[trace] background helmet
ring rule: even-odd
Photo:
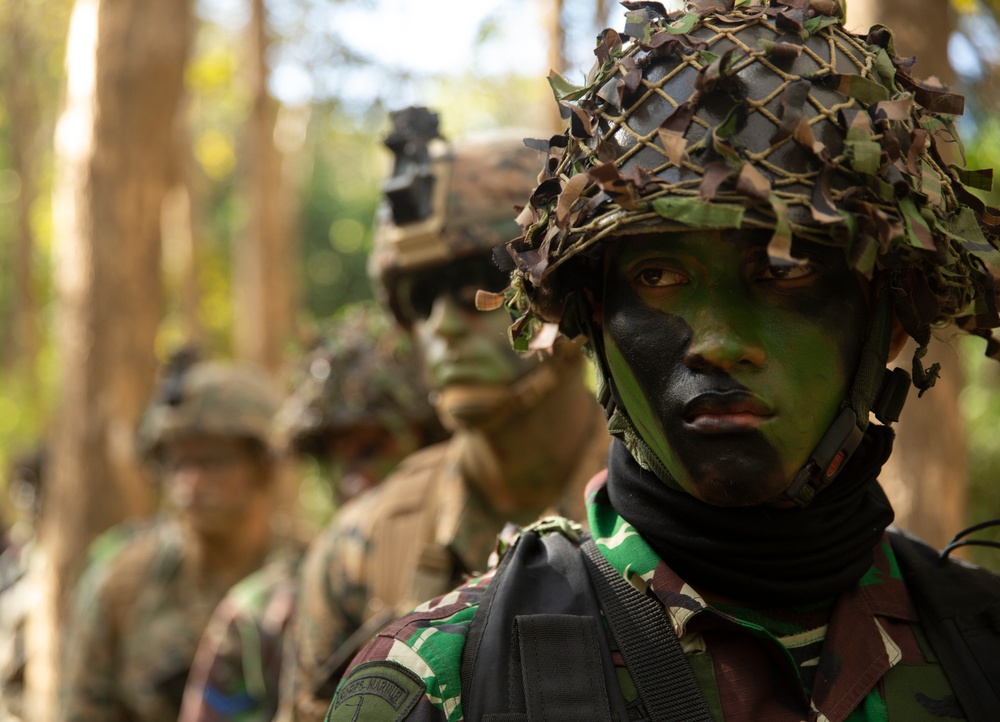
[[[327,452],[327,438],[362,424],[380,426],[392,434],[416,430],[423,444],[442,440],[445,435],[428,400],[428,391],[422,377],[422,369],[411,338],[403,332],[373,303],[359,303],[345,309],[324,331],[313,347],[304,357],[294,383],[294,390],[281,406],[275,420],[276,433],[283,446],[295,453],[323,457]]]
[[[278,406],[278,398],[268,378],[259,370],[251,366],[227,362],[195,362],[189,350],[176,354],[166,366],[156,393],[141,419],[138,434],[139,452],[149,460],[154,460],[164,444],[178,438],[208,435],[250,439],[265,449],[271,449],[271,423]]]
[[[395,155],[393,175],[384,183],[385,202],[379,212],[368,268],[376,290],[401,324],[408,328],[411,322],[406,300],[399,296],[399,278],[408,274],[451,264],[458,259],[489,256],[494,248],[519,235],[515,206],[522,203],[536,183],[542,154],[524,145],[523,134],[502,133],[448,143],[439,136],[438,116],[425,108],[415,107],[392,113],[393,129],[385,142]],[[503,274],[497,273],[501,290],[506,283]]]
[[[962,146],[952,119],[962,111],[962,98],[938,86],[913,80],[908,71],[912,61],[895,58],[891,31],[878,25],[865,37],[845,32],[841,3],[780,0],[694,0],[682,11],[667,13],[659,3],[631,3],[623,35],[608,29],[598,38],[597,62],[584,87],[565,91],[562,105],[571,111],[569,131],[552,139],[545,173],[520,219],[527,232],[507,247],[517,269],[507,304],[521,316],[512,331],[531,334],[539,319],[559,323],[568,336],[587,332],[586,321],[576,312],[579,287],[591,280],[601,240],[658,230],[756,228],[770,230],[769,254],[775,263],[794,263],[795,237],[843,247],[850,265],[865,276],[883,275],[896,316],[919,345],[913,382],[923,389],[933,383],[934,369],[925,372],[919,364],[933,325],[951,321],[987,339],[999,322],[992,269],[1000,268],[997,246],[1000,215],[977,199],[966,187],[988,188],[991,173],[966,171]],[[1000,358],[1000,343],[991,340],[987,353]]]

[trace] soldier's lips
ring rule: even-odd
[[[758,430],[766,421],[774,416],[773,410],[764,402],[753,394],[743,391],[734,392],[710,392],[701,394],[687,403],[683,411],[683,420],[686,428],[696,433],[708,435],[747,433]]]

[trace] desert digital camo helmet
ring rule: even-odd
[[[377,291],[400,323],[407,328],[413,323],[414,305],[423,301],[401,296],[400,281],[404,276],[429,269],[441,269],[447,272],[460,259],[488,256],[494,248],[518,234],[515,206],[521,205],[537,181],[541,154],[523,145],[523,135],[505,131],[447,143],[440,135],[438,115],[423,107],[413,107],[391,113],[393,127],[385,142],[394,155],[394,171],[383,187],[385,199],[377,223],[368,267]],[[491,277],[480,279],[493,290],[502,289],[508,281],[505,274],[496,269]]]
[[[159,385],[140,422],[137,438],[139,453],[149,460],[156,459],[164,444],[177,439],[199,436],[214,436],[248,439],[267,451],[272,448],[272,419],[278,407],[278,397],[268,378],[257,368],[232,362],[212,361],[197,361],[194,354],[186,350],[174,355],[165,366]]]
[[[552,84],[570,119],[568,131],[550,140],[547,167],[520,219],[525,233],[506,246],[516,270],[506,303],[518,316],[511,334],[522,338],[537,333],[541,321],[558,323],[566,336],[589,333],[581,286],[592,284],[603,241],[626,241],[630,234],[693,229],[759,229],[771,235],[767,251],[775,264],[795,263],[795,238],[843,247],[849,264],[861,274],[885,278],[861,361],[832,445],[835,454],[859,440],[871,409],[886,422],[897,417],[909,379],[885,372],[893,311],[919,346],[913,361],[913,383],[922,391],[933,385],[938,367],[922,364],[932,327],[949,322],[988,339],[987,355],[1000,359],[1000,346],[991,333],[999,325],[993,271],[1000,267],[998,212],[985,206],[968,188],[989,189],[992,172],[968,170],[953,118],[962,112],[963,98],[935,84],[915,80],[908,71],[912,61],[895,57],[891,31],[876,25],[866,37],[845,31],[843,5],[837,0],[691,0],[683,11],[667,12],[659,2],[629,2],[625,32],[603,31],[595,51],[597,61],[584,87]],[[805,504],[821,480],[793,482],[792,495]],[[826,459],[814,458],[816,475],[826,474]]]
[[[325,328],[312,349],[305,355],[292,392],[283,403],[275,419],[276,433],[283,446],[296,453],[324,457],[328,452],[327,438],[340,433],[347,433],[359,425],[378,426],[393,434],[416,431],[424,444],[443,439],[444,433],[428,400],[428,390],[422,378],[422,369],[411,339],[374,303],[359,303],[345,309]]]

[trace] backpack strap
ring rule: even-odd
[[[508,667],[509,700],[519,708],[523,699],[524,715],[501,714],[484,716],[484,722],[512,722],[516,719],[534,722],[577,722],[584,719],[596,722],[612,722],[603,675],[598,620],[588,616],[560,614],[515,615],[514,622],[514,645],[519,653],[511,655]]]
[[[914,601],[923,630],[929,641],[966,717],[971,722],[987,722],[1000,707],[1000,578],[982,569],[958,560],[941,558],[935,550],[899,529],[891,528],[889,537],[908,589]]]
[[[464,719],[488,722],[572,722],[583,719],[599,722],[626,722],[629,716],[622,698],[596,596],[576,542],[562,533],[543,534],[526,529],[505,553],[472,620],[463,653],[462,668],[462,706]]]
[[[668,622],[665,611],[659,603],[635,589],[605,559],[592,540],[588,539],[582,546],[588,569],[599,597],[602,609],[648,714],[651,722],[714,722],[711,714],[674,630]]]

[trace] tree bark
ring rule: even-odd
[[[169,182],[173,132],[192,29],[192,0],[76,0],[67,45],[65,105],[56,130],[55,249],[55,281],[57,292],[57,351],[62,367],[52,439],[52,465],[39,541],[44,570],[46,604],[32,619],[31,635],[36,648],[28,672],[30,720],[51,720],[56,697],[59,650],[70,594],[88,543],[100,532],[127,517],[151,513],[155,503],[154,488],[142,474],[133,441],[133,430],[150,393],[156,369],[154,339],[162,313],[160,266],[161,204]]]
[[[565,31],[563,25],[563,14],[564,0],[541,0],[540,9],[540,15],[548,40],[547,58],[549,71],[563,74],[567,71],[565,50],[566,42]],[[546,105],[548,109],[546,121],[554,133],[562,130],[566,124],[561,115],[558,106],[553,102]]]
[[[857,32],[866,33],[871,26],[877,23],[884,24],[893,30],[897,55],[904,57],[916,55],[917,61],[912,73],[919,78],[934,76],[946,84],[953,84],[955,76],[948,59],[948,38],[955,25],[948,0],[847,0],[848,12],[847,27]]]
[[[268,45],[266,11],[263,0],[252,0],[252,15],[250,31],[250,62],[253,105],[247,126],[245,156],[247,160],[245,197],[248,204],[248,222],[239,237],[234,257],[235,273],[235,347],[237,356],[257,363],[277,375],[282,369],[287,344],[292,340],[296,305],[294,291],[294,263],[298,255],[292,232],[289,192],[290,179],[283,155],[275,143],[278,104],[268,91],[267,84],[269,75],[266,59]]]
[[[965,523],[967,491],[967,459],[962,417],[957,399],[964,382],[960,360],[953,347],[941,341],[932,341],[925,363],[939,361],[942,365],[942,375],[936,386],[919,399],[912,393],[898,425],[894,452],[880,478],[896,512],[896,523],[938,546],[943,546]],[[947,39],[955,23],[945,0],[848,0],[848,27],[864,33],[878,21],[894,30],[896,53],[902,57],[917,56],[914,74],[919,77],[935,76],[946,84],[953,83],[955,77],[947,58]],[[896,364],[908,370],[912,357],[912,341],[898,357]]]

